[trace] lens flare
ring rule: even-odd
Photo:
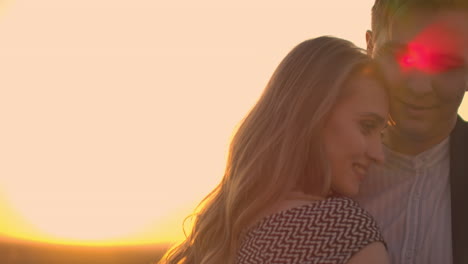
[[[466,41],[463,37],[464,35],[459,32],[455,31],[451,25],[452,21],[449,19],[443,19],[430,25],[407,44],[405,49],[396,54],[396,58],[403,72],[404,71],[416,70],[430,74],[438,74],[458,68],[463,67],[466,63],[463,57]]]

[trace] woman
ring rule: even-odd
[[[219,264],[284,263],[388,263],[387,255],[383,240],[373,219],[352,200],[345,197],[355,195],[358,191],[360,182],[366,175],[368,167],[383,160],[380,137],[380,132],[384,127],[388,110],[388,100],[383,81],[375,66],[362,51],[348,41],[331,37],[320,37],[300,43],[283,59],[271,78],[262,96],[242,122],[231,143],[224,177],[219,185],[203,200],[194,216],[193,228],[187,239],[167,253],[161,263]]]

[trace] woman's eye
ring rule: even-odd
[[[375,130],[376,126],[375,122],[371,121],[361,121],[360,124],[362,130],[364,134],[368,134]]]

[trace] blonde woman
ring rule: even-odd
[[[231,143],[224,177],[219,185],[203,200],[194,217],[193,228],[185,241],[168,252],[160,262],[168,264],[225,264],[316,263],[324,264],[349,263],[389,263],[384,241],[372,217],[349,198],[358,192],[360,183],[367,173],[369,166],[383,161],[380,133],[386,123],[388,111],[388,100],[384,82],[372,61],[358,48],[348,41],[332,37],[320,37],[299,43],[282,61],[271,78],[261,97],[242,122]]]

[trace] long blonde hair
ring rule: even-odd
[[[341,92],[345,82],[357,68],[370,64],[370,60],[363,51],[348,41],[332,37],[325,36],[302,42],[291,51],[278,66],[257,103],[242,121],[230,145],[228,158],[224,176],[220,183],[200,204],[197,211],[193,216],[193,228],[187,238],[180,244],[170,250],[159,263],[174,264],[178,263],[191,264],[205,264],[234,263],[237,250],[243,233],[265,208],[283,199],[288,190],[299,190],[311,195],[327,196],[330,189],[330,180],[327,164],[323,153],[321,132],[327,117]]]

